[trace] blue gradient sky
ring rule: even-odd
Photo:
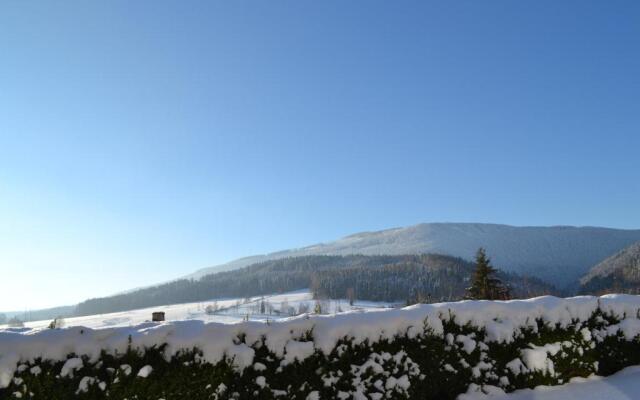
[[[0,7],[0,310],[16,310],[64,304],[168,279],[241,256],[310,244],[357,232],[432,221],[469,221],[532,225],[569,224],[640,228],[640,3],[636,1],[437,1],[274,1],[180,1],[38,2],[6,1]]]

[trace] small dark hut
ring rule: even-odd
[[[155,322],[160,322],[165,321],[165,313],[163,312],[153,312],[152,315],[152,321]]]

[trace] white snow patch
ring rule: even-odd
[[[80,380],[76,394],[82,393],[86,393],[88,390],[90,385],[94,384],[96,382],[96,378],[87,376],[85,376]]]
[[[534,389],[525,389],[506,394],[491,390],[487,390],[486,386],[471,385],[467,393],[459,396],[457,400],[566,400],[570,399],[591,400],[634,400],[638,398],[637,394],[640,393],[640,365],[626,368],[619,372],[608,377],[593,376],[588,378],[573,378],[569,384],[557,386],[539,386]]]
[[[150,365],[146,365],[140,369],[137,375],[139,377],[146,378],[150,375],[153,370],[153,369]]]
[[[284,361],[286,365],[295,361],[301,361],[314,353],[314,344],[312,341],[302,342],[291,340],[286,344],[285,349]]]
[[[306,398],[306,400],[319,400],[320,398],[319,392],[317,391],[311,391]]]
[[[548,356],[557,354],[562,348],[561,343],[555,343],[551,344],[547,344],[543,346],[537,346],[530,344],[530,349],[525,349],[521,351],[522,359],[524,363],[529,370],[535,370],[554,375],[555,373],[554,365],[552,361]]]
[[[83,366],[83,362],[81,358],[77,357],[76,358],[72,358],[67,360],[63,366],[61,370],[60,375],[62,377],[73,377],[74,375],[74,371],[77,370],[81,369]]]

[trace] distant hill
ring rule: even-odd
[[[0,313],[5,315],[7,319],[15,317],[24,322],[51,319],[58,317],[68,317],[74,314],[76,307],[75,305],[71,306],[63,306],[45,309],[21,311],[0,311]]]
[[[197,278],[216,272],[229,271],[267,260],[310,255],[347,255],[351,254],[384,255],[434,253],[445,254],[470,260],[480,246],[485,247],[497,267],[507,271],[534,276],[545,280],[559,287],[575,284],[594,265],[640,239],[640,230],[626,230],[592,227],[553,226],[549,227],[519,227],[504,225],[472,223],[426,223],[404,228],[397,228],[374,232],[359,233],[334,241],[301,248],[242,258],[225,264],[199,270],[186,278]]]
[[[405,302],[415,299],[438,301],[462,299],[474,266],[470,262],[450,256],[426,254],[420,255],[369,256],[360,255],[338,256],[307,256],[265,261],[237,270],[207,275],[198,280],[180,280],[156,286],[104,298],[91,299],[79,304],[76,311],[77,315],[99,314],[161,305],[209,300],[215,298],[225,298],[257,296],[306,288],[311,288],[319,297],[345,298],[349,288],[353,289],[358,300],[397,301]],[[513,288],[513,295],[521,297],[530,297],[545,294],[556,294],[554,287],[536,279],[500,272],[499,276]]]
[[[589,293],[598,294],[611,292],[640,294],[640,242],[637,242],[624,249],[603,261],[594,267],[580,280],[582,293]]]

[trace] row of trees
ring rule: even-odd
[[[6,324],[10,327],[17,328],[24,327],[24,323],[22,320],[15,316],[7,320],[6,314],[0,314],[0,325]],[[49,329],[59,329],[65,326],[64,317],[56,317],[49,325]]]
[[[478,249],[475,265],[462,259],[438,255],[422,255],[405,258],[397,262],[377,267],[358,267],[319,271],[313,275],[311,288],[316,297],[338,298],[343,297],[374,301],[402,302],[408,304],[453,301],[463,299],[508,299],[512,297],[529,297],[555,293],[555,289],[540,280],[503,272],[492,267],[484,249]]]
[[[460,258],[433,254],[382,256],[351,255],[347,256],[312,256],[288,258],[263,262],[238,270],[209,275],[197,280],[180,280],[115,296],[85,301],[77,306],[76,315],[98,314],[170,304],[205,301],[213,298],[258,296],[307,288],[311,288],[318,298],[349,298],[352,303],[355,298],[365,300],[413,303],[417,302],[452,301],[464,298],[490,298],[502,299],[510,296],[527,297],[554,292],[554,288],[538,280],[498,271],[491,266],[485,252],[481,248],[476,259],[477,266]],[[508,282],[511,292],[500,282]]]
[[[10,327],[23,327],[24,325],[23,321],[21,319],[16,316],[9,318],[4,314],[0,314],[0,325],[4,325],[5,324],[9,326]]]
[[[348,267],[361,266],[377,267],[401,260],[408,256],[372,256],[353,255],[349,256],[314,256],[287,258],[258,263],[238,270],[218,273],[206,276],[198,280],[179,280],[156,286],[105,298],[91,299],[79,304],[76,309],[76,315],[92,315],[169,304],[195,302],[224,297],[241,298],[248,296],[257,296],[308,288],[314,273],[325,270],[337,270]]]
[[[311,289],[316,297],[343,298],[374,301],[403,302],[409,303],[453,300],[461,298],[464,294],[472,268],[471,264],[461,259],[446,256],[432,255],[422,255],[405,258],[379,267],[362,266],[332,270],[319,271],[312,276]]]

